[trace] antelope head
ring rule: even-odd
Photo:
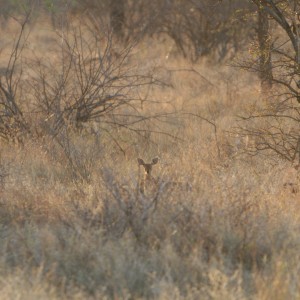
[[[154,157],[156,158],[153,158],[151,163],[145,163],[143,159],[139,158],[137,159],[139,167],[141,166],[143,167],[144,175],[140,183],[140,189],[143,194],[145,190],[145,185],[147,181],[147,184],[156,182],[155,178],[151,175],[153,166],[157,164],[159,160],[158,157]]]

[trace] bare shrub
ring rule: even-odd
[[[252,35],[252,27],[243,21],[244,15],[235,12],[240,12],[245,9],[251,11],[251,5],[243,3],[239,1],[224,1],[221,5],[216,1],[160,1],[155,1],[147,2],[139,0],[116,2],[116,6],[113,1],[103,2],[99,3],[92,0],[87,3],[83,4],[95,18],[105,18],[105,11],[107,12],[106,18],[110,11],[112,27],[115,27],[116,33],[124,42],[140,40],[146,37],[156,35],[160,37],[168,36],[174,41],[175,47],[180,54],[191,59],[192,61],[196,61],[201,57],[214,54],[220,60],[230,57],[244,46],[241,44]],[[114,14],[119,16],[117,23],[119,27],[114,26]]]
[[[19,22],[20,29],[13,44],[8,60],[7,65],[1,69],[0,80],[0,137],[8,141],[12,140],[21,142],[24,134],[29,132],[26,119],[24,115],[24,105],[22,105],[22,86],[23,65],[22,64],[22,53],[28,38],[28,34],[26,31],[28,23],[30,19],[30,12],[25,15],[25,17]]]
[[[246,111],[240,118],[241,122],[238,130],[239,134],[249,137],[256,141],[250,148],[245,151],[254,156],[260,154],[273,159],[277,156],[286,161],[298,163],[299,159],[299,77],[299,66],[300,56],[298,44],[299,32],[295,29],[298,25],[299,4],[295,1],[282,1],[286,4],[281,6],[273,1],[253,1],[257,6],[260,14],[268,14],[272,26],[277,29],[265,33],[264,40],[269,46],[264,50],[254,42],[250,51],[253,57],[237,65],[243,68],[261,75],[262,69],[265,67],[272,69],[262,76],[268,76],[269,90],[265,91],[258,103]],[[264,66],[262,66],[262,57],[265,57],[265,61]],[[270,89],[273,84],[272,90]]]
[[[54,135],[67,123],[75,128],[80,128],[86,123],[93,121],[103,124],[102,129],[106,131],[105,126],[125,126],[130,120],[130,110],[134,114],[135,106],[145,100],[139,96],[137,89],[155,83],[151,75],[140,73],[136,70],[131,70],[127,64],[132,47],[125,48],[118,53],[114,52],[111,34],[99,36],[95,34],[88,37],[83,37],[82,29],[74,29],[69,36],[62,34],[62,47],[59,51],[60,55],[59,65],[50,64],[39,60],[35,65],[37,73],[32,79],[32,86],[38,110],[42,112],[46,121],[52,124],[51,129]],[[143,118],[135,113],[131,118],[133,123]],[[121,111],[126,108],[129,114]]]
[[[148,98],[149,90],[152,85],[161,84],[154,77],[149,69],[136,66],[132,67],[132,52],[134,44],[122,47],[117,44],[109,31],[103,32],[98,21],[93,19],[74,27],[66,32],[61,32],[59,38],[56,51],[60,56],[54,55],[52,61],[39,58],[30,62],[31,76],[27,82],[29,87],[28,92],[33,99],[33,108],[32,112],[35,120],[33,130],[36,136],[41,137],[49,135],[54,138],[63,150],[70,163],[72,169],[76,171],[76,177],[88,178],[83,166],[79,164],[80,160],[73,148],[71,136],[78,134],[87,134],[97,139],[104,133],[123,151],[121,144],[114,136],[114,131],[122,128],[139,134],[144,131],[137,127],[140,123],[159,116],[155,113],[151,116],[146,116],[142,111],[144,103],[152,104]]]

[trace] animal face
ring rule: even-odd
[[[150,177],[151,177],[151,174],[153,165],[157,164],[159,159],[156,157],[157,158],[153,158],[151,163],[146,163],[142,160],[144,159],[138,158],[137,161],[138,159],[138,164],[144,168],[145,176]]]

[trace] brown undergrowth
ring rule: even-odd
[[[68,136],[69,153],[59,146],[54,137],[33,138],[29,137],[20,144],[1,143],[0,242],[0,278],[1,298],[6,299],[256,299],[298,299],[300,295],[299,276],[300,260],[299,225],[300,219],[299,194],[285,190],[282,181],[287,163],[242,155],[248,143],[243,137],[230,133],[230,129],[235,126],[235,116],[250,107],[253,97],[259,97],[255,80],[231,68],[203,62],[193,67],[187,62],[175,56],[166,58],[164,44],[159,44],[154,38],[137,45],[134,64],[160,66],[160,76],[173,87],[160,86],[151,90],[151,99],[164,99],[153,107],[147,101],[142,111],[146,116],[154,111],[170,112],[170,118],[141,125],[141,134],[119,128],[107,136],[95,124],[92,131],[71,132]],[[162,184],[149,194],[141,194],[138,187],[138,165],[136,160],[140,155],[148,161],[159,155],[159,163],[153,167],[153,175],[167,181],[187,182],[192,186],[189,191],[164,189]]]

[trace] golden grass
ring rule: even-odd
[[[209,124],[197,117],[174,115],[168,124],[150,123],[148,129],[171,132],[181,140],[174,140],[161,135],[150,135],[153,142],[120,129],[114,135],[121,138],[125,156],[107,136],[101,136],[101,145],[92,135],[70,136],[77,168],[88,174],[88,180],[82,182],[77,179],[64,154],[51,138],[40,141],[29,140],[22,146],[3,143],[1,147],[1,171],[4,175],[0,195],[0,279],[1,299],[300,299],[300,238],[299,234],[300,216],[300,196],[284,190],[282,181],[286,168],[286,164],[278,160],[275,167],[259,157],[250,158],[239,156],[246,144],[241,138],[227,133],[235,124],[235,115],[248,109],[259,98],[258,85],[254,78],[237,70],[207,62],[192,65],[173,53],[169,53],[168,41],[160,42],[150,39],[137,46],[133,63],[148,68],[157,68],[157,74],[173,84],[173,88],[154,88],[151,98],[171,102],[144,108],[144,112],[182,110],[195,113],[216,123],[217,135]],[[193,188],[190,192],[164,191],[144,197],[137,195],[138,169],[136,159],[139,155],[148,160],[157,155],[161,161],[153,170],[153,175],[169,180],[189,181]],[[38,37],[41,32],[33,32],[34,49],[46,49]]]

